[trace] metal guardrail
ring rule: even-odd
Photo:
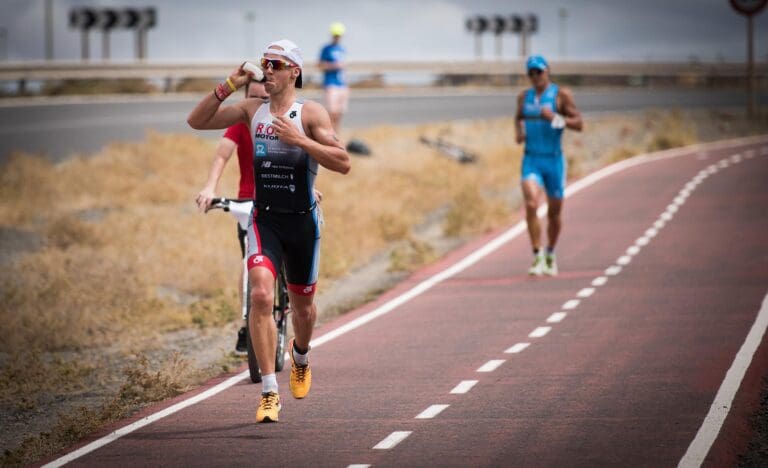
[[[154,78],[173,79],[196,78],[218,78],[230,73],[235,66],[234,62],[134,62],[27,61],[23,62],[0,62],[0,81],[80,79]],[[746,65],[742,63],[722,62],[712,63],[641,62],[553,61],[552,67],[553,75],[610,76],[643,76],[647,77],[692,76],[746,77]],[[413,73],[443,75],[523,75],[525,68],[522,60],[504,61],[399,61],[349,62],[346,69],[348,74],[371,75],[393,73]],[[768,76],[768,63],[755,64],[755,72],[758,77]],[[311,75],[321,73],[315,64],[308,64],[303,71]]]

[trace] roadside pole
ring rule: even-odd
[[[754,70],[753,25],[753,17],[765,8],[768,0],[729,0],[732,7],[739,13],[747,17],[747,57],[746,78],[747,100],[747,116],[752,119],[755,115],[757,106],[756,91],[756,82]]]

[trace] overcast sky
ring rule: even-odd
[[[68,26],[68,12],[74,6],[156,6],[159,24],[149,33],[148,56],[150,60],[240,60],[256,55],[270,39],[290,38],[298,43],[307,58],[315,60],[320,47],[328,40],[328,25],[334,21],[342,21],[348,27],[345,39],[349,60],[404,59],[468,59],[474,56],[474,39],[465,29],[465,20],[472,15],[535,13],[539,18],[539,31],[532,39],[531,50],[555,60],[560,56],[561,21],[557,12],[564,7],[568,13],[565,22],[566,57],[570,59],[687,60],[693,56],[705,61],[720,60],[743,61],[746,55],[746,19],[731,9],[728,0],[421,0],[280,0],[271,2],[231,0],[139,1],[117,0],[54,0],[54,56],[58,59],[77,59],[80,55],[80,34]],[[0,0],[0,59],[19,60],[44,58],[44,0]],[[115,30],[112,34],[112,58],[118,60],[132,59],[135,54],[133,33]],[[768,61],[768,13],[765,9],[755,19],[755,52],[757,60]],[[503,43],[505,57],[515,57],[518,52],[517,36],[506,34]],[[91,36],[91,57],[101,58],[101,36],[94,32]],[[486,58],[492,58],[494,47],[493,36],[485,35],[483,44]],[[248,11],[256,12],[256,22],[250,24],[245,20]]]

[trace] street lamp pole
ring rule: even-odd
[[[53,26],[53,0],[45,0],[45,56],[46,60],[52,60],[54,53]]]

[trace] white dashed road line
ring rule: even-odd
[[[529,343],[518,343],[504,351],[504,353],[509,354],[513,354],[522,352],[525,349],[531,344]]]
[[[464,394],[468,392],[478,383],[478,380],[463,380],[455,387],[448,393],[453,394]]]
[[[565,310],[570,310],[574,309],[579,305],[580,301],[580,300],[573,299],[566,302],[560,307]]]
[[[608,278],[604,276],[601,276],[594,279],[591,284],[592,286],[597,287],[604,285],[607,282]]]
[[[532,338],[539,338],[544,336],[550,332],[552,328],[553,327],[544,326],[540,326],[542,327],[538,327],[531,332],[528,336]]]
[[[628,265],[631,261],[632,260],[631,256],[627,255],[626,255],[619,257],[615,262],[619,265],[624,266]]]
[[[502,359],[498,359],[500,360],[491,360],[489,361],[479,368],[478,368],[476,372],[491,372],[495,370],[502,364],[506,361]]]
[[[392,449],[394,447],[411,435],[413,431],[395,431],[373,447],[373,449],[382,450]]]
[[[450,406],[447,404],[436,404],[430,406],[415,417],[415,419],[432,419]]]
[[[567,315],[567,313],[565,312],[556,312],[549,316],[546,321],[548,323],[558,323],[562,321]]]

